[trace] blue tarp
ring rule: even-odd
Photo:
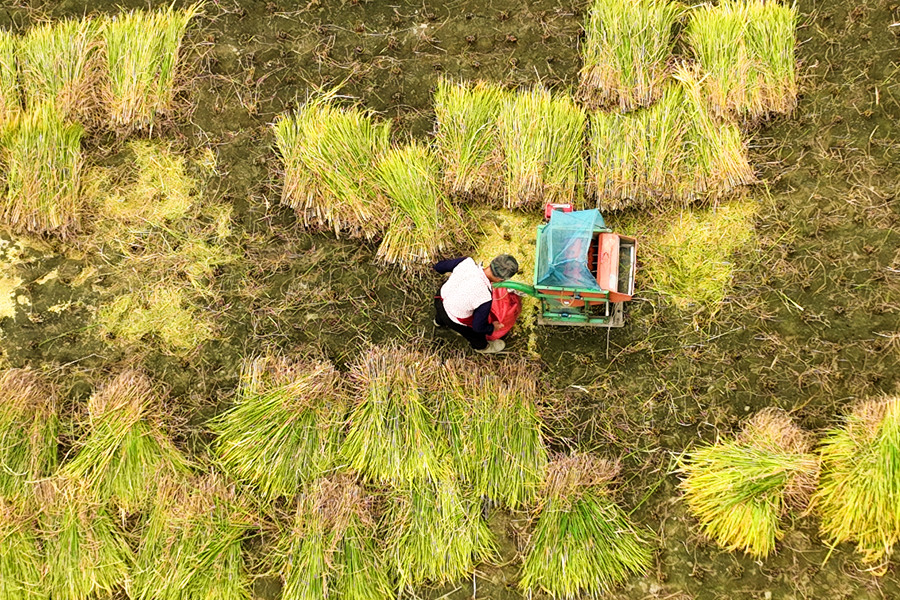
[[[568,212],[553,211],[549,222],[539,234],[535,286],[571,287],[593,289],[600,289],[596,279],[587,267],[587,254],[595,229],[605,229],[605,223],[598,209]]]

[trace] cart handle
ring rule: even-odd
[[[503,288],[510,289],[514,291],[526,294],[530,296],[537,297],[537,293],[534,287],[525,283],[507,280],[500,282],[494,283],[491,285],[495,288]]]

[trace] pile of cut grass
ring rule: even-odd
[[[812,503],[821,518],[820,528],[824,537],[834,545],[847,541],[854,542],[864,561],[870,563],[879,563],[889,558],[900,535],[900,397],[863,401],[845,418],[842,426],[828,431],[819,448],[822,464],[822,475]]]
[[[212,426],[218,437],[216,451],[219,461],[227,473],[238,481],[253,485],[263,500],[270,501],[282,496],[292,497],[299,491],[301,484],[322,475],[335,466],[345,411],[345,402],[338,374],[330,363],[322,361],[295,361],[265,357],[250,361],[244,368],[235,407],[215,419]]]
[[[199,480],[168,482],[161,486],[152,510],[145,516],[134,568],[129,596],[134,600],[249,600],[251,596],[251,582],[241,550],[241,544],[255,525],[254,515],[230,486],[225,485],[217,475],[209,475]]]
[[[497,119],[510,94],[497,85],[481,82],[471,85],[453,82],[446,78],[440,78],[434,98],[436,118],[435,144],[437,153],[443,163],[443,183],[450,193],[468,198],[479,197],[498,202],[502,200],[503,185],[498,147]]]
[[[80,144],[84,129],[78,124],[66,122],[53,103],[44,103],[10,119],[0,131],[0,144],[6,169],[6,192],[0,204],[0,219],[18,233],[49,234],[65,237],[77,229],[80,207],[82,158]]]
[[[129,513],[145,507],[148,501],[152,499],[157,483],[165,478],[184,476],[189,472],[190,466],[187,460],[172,443],[156,421],[161,402],[160,395],[146,376],[136,370],[126,370],[114,378],[90,398],[88,404],[89,418],[85,428],[85,435],[78,444],[76,456],[62,466],[62,474],[83,483],[86,491],[91,492],[99,502],[114,501],[124,512]]]
[[[758,413],[746,424],[738,438],[704,446],[690,453],[680,469],[685,479],[680,483],[690,510],[699,520],[704,533],[728,550],[742,550],[756,558],[764,558],[774,550],[776,542],[783,534],[779,520],[790,507],[803,508],[808,502],[818,474],[818,460],[810,452],[810,440],[791,420],[788,415],[768,408]]]
[[[436,366],[434,357],[395,347],[374,347],[352,368],[352,376],[356,384],[358,402],[349,417],[349,430],[340,451],[350,468],[360,473],[368,480],[398,486],[410,485],[433,479],[442,472],[444,457],[448,451],[436,428],[434,417],[427,403],[425,392],[429,380],[433,377]]]
[[[0,30],[0,128],[7,119],[20,113],[22,109],[18,79],[18,68],[16,62],[16,54],[18,42],[18,37],[8,31]]]
[[[107,68],[106,104],[112,127],[118,129],[152,129],[159,116],[172,113],[176,74],[180,60],[179,49],[188,24],[200,11],[200,3],[178,10],[172,6],[152,12],[138,10],[115,15],[104,22],[102,30]]]
[[[577,200],[584,171],[583,145],[584,141],[585,111],[566,95],[554,96],[540,85],[528,90],[519,91],[503,105],[498,118],[498,132],[505,167],[504,176],[506,187],[506,208],[528,208],[541,207],[548,202],[572,202]]]
[[[42,586],[54,600],[82,600],[95,597],[111,597],[121,592],[129,578],[134,558],[122,532],[117,525],[113,513],[79,482],[65,478],[47,481],[46,489],[42,491],[44,508],[41,515],[42,536],[47,564]]]
[[[388,600],[393,597],[392,585],[380,550],[375,521],[371,513],[373,499],[348,475],[338,475],[330,478],[317,480],[298,500],[292,531],[284,540],[288,547],[278,553],[283,581],[283,597],[295,600],[319,600],[335,597],[351,600]]]
[[[797,64],[794,54],[798,16],[796,5],[762,0],[724,0],[714,5],[703,4],[695,8],[686,29],[686,37],[705,74],[702,80],[704,95],[718,118],[738,118],[752,123],[773,113],[787,114],[796,106],[798,90],[797,75]]]
[[[652,553],[647,541],[639,534],[624,512],[610,497],[605,487],[616,471],[609,463],[585,454],[577,454],[554,461],[548,468],[544,502],[540,510],[536,527],[526,551],[520,587],[529,594],[541,590],[555,598],[600,597],[632,575],[644,572],[650,565]]]
[[[526,363],[507,363],[486,371],[465,360],[446,361],[443,366],[441,422],[447,430],[450,448],[455,457],[459,474],[477,496],[488,498],[514,510],[527,506],[535,500],[545,475],[548,458],[541,432],[541,422],[536,405],[538,397],[535,365]]]
[[[94,121],[96,102],[94,95],[99,71],[96,59],[99,42],[99,21],[88,18],[78,20],[66,20],[34,26],[20,39],[18,53],[20,78],[25,108],[30,112],[47,103],[55,104],[58,113],[67,118],[76,118],[86,122]]]
[[[679,3],[668,0],[593,0],[585,27],[586,39],[582,46],[583,66],[581,70],[579,95],[589,108],[607,107],[615,103],[622,111],[649,105],[659,97],[675,41],[673,30],[684,11]]]
[[[34,496],[33,483],[47,477],[55,470],[57,463],[57,443],[58,421],[55,395],[52,389],[37,372],[29,369],[9,369],[0,376],[0,498],[15,499],[20,503]]]
[[[462,232],[462,226],[458,214],[439,186],[439,165],[428,147],[414,142],[406,146],[388,151],[377,167],[378,179],[385,195],[390,199],[391,215],[389,226],[380,244],[376,255],[380,260],[406,268],[429,266],[459,238]]]
[[[49,597],[47,588],[43,585],[44,567],[44,557],[42,553],[40,539],[32,518],[20,508],[0,498],[0,600],[45,600]]]
[[[372,115],[357,107],[339,108],[332,92],[311,99],[293,115],[281,115],[274,125],[276,144],[284,163],[284,183],[281,202],[295,209],[305,225],[332,228],[337,236],[342,232],[371,239],[381,234],[390,219],[389,203],[380,191],[374,176],[376,166],[381,157],[389,148],[390,122],[377,122]]]
[[[493,535],[480,513],[480,503],[472,496],[463,491],[455,478],[446,470],[435,478],[395,490],[385,520],[387,531],[387,558],[394,570],[399,588],[407,589],[427,583],[440,584],[454,582],[472,571],[477,563],[493,558],[498,553]]]

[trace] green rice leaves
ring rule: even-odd
[[[338,375],[329,363],[318,361],[293,361],[271,358],[259,358],[248,363],[242,376],[236,406],[216,419],[212,426],[219,436],[216,449],[220,462],[228,473],[237,480],[255,486],[262,498],[270,501],[282,496],[292,497],[299,489],[301,484],[325,473],[334,466],[342,429],[345,406]]]
[[[828,431],[819,448],[822,462],[822,475],[812,503],[821,518],[820,529],[825,538],[834,544],[847,541],[854,542],[866,562],[877,563],[889,557],[900,535],[900,397],[889,397],[882,399],[862,402],[846,417],[842,426]]]
[[[690,453],[680,470],[686,478],[680,483],[690,510],[699,520],[705,533],[728,550],[742,550],[757,558],[767,557],[774,549],[776,541],[783,535],[779,519],[791,506],[802,508],[808,501],[818,474],[818,461],[809,452],[809,439],[785,414],[768,409],[757,414],[747,424],[738,438],[704,446]]]
[[[22,110],[18,78],[18,71],[16,59],[17,42],[18,38],[10,32],[0,29],[0,127],[6,119],[18,114]]]
[[[4,500],[0,497],[0,600],[45,600],[49,597],[47,587],[43,585],[44,565],[40,536],[34,526],[34,520]]]

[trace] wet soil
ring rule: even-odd
[[[677,492],[672,461],[691,445],[732,432],[745,417],[765,406],[783,406],[807,429],[821,432],[858,399],[900,391],[900,81],[900,4],[895,0],[799,0],[802,97],[794,115],[767,123],[752,132],[752,159],[762,182],[750,192],[761,204],[753,243],[733,257],[736,273],[733,288],[719,313],[673,309],[662,298],[639,291],[621,331],[538,328],[536,349],[551,401],[546,412],[559,445],[623,458],[621,500],[639,524],[655,532],[659,552],[651,574],[631,581],[617,594],[624,598],[890,598],[900,596],[896,559],[881,578],[867,571],[849,545],[830,550],[818,537],[815,516],[801,516],[791,523],[775,557],[761,562],[722,550],[700,537]],[[440,74],[519,85],[539,80],[559,88],[577,82],[579,43],[586,2],[561,0],[341,1],[211,0],[192,37],[199,76],[182,94],[192,106],[157,133],[188,148],[210,146],[218,155],[219,173],[207,192],[235,207],[234,244],[247,260],[242,266],[220,273],[218,297],[203,307],[220,325],[219,337],[188,356],[170,356],[153,347],[126,347],[99,336],[92,318],[111,283],[93,257],[57,246],[24,249],[14,275],[22,280],[15,317],[1,320],[4,361],[12,366],[39,365],[61,381],[74,404],[82,401],[115,363],[136,360],[169,385],[190,419],[184,442],[203,444],[202,420],[228,402],[243,357],[268,350],[301,351],[317,348],[343,368],[371,343],[420,341],[441,351],[460,347],[460,340],[434,331],[428,307],[438,279],[375,266],[372,245],[299,230],[290,211],[279,206],[278,166],[269,125],[278,114],[296,107],[312,90],[334,86],[394,122],[396,139],[427,136],[432,129],[431,92]],[[422,591],[428,597],[516,598],[516,539],[523,522],[500,515],[494,529],[507,535],[503,568],[487,567],[455,588]],[[37,19],[148,6],[146,1],[38,0],[0,9],[0,26],[21,30]],[[117,145],[101,135],[88,141],[98,162],[108,160]],[[513,337],[511,352],[524,351],[526,340]]]

